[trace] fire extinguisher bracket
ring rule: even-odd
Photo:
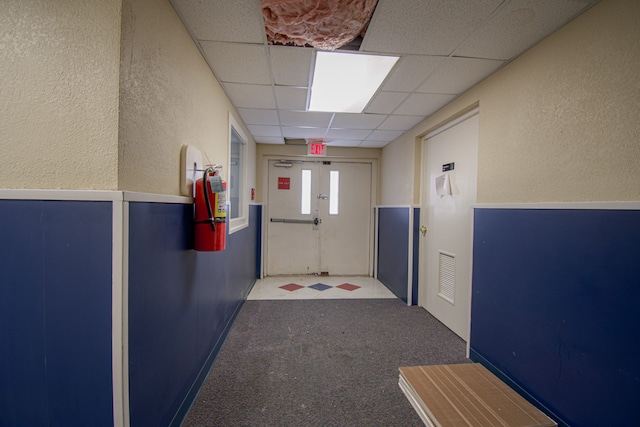
[[[180,156],[181,171],[180,176],[180,192],[183,196],[194,197],[195,195],[195,183],[198,177],[202,172],[204,168],[203,156],[201,151],[194,146],[186,144],[182,146]]]

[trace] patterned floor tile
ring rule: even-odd
[[[297,284],[291,283],[289,284],[278,287],[280,288],[291,292],[301,289],[305,287]]]
[[[349,291],[353,291],[362,287],[348,283],[344,283],[342,284],[337,286],[337,288],[338,288]]]
[[[379,298],[397,298],[389,289],[376,279],[372,277],[348,276],[349,277],[331,276],[318,277],[311,275],[302,275],[300,276],[281,276],[267,277],[257,280],[247,299],[252,300],[288,300],[311,299],[356,299]],[[322,292],[312,285],[320,283]],[[354,290],[355,285],[359,287]]]
[[[316,284],[308,286],[308,287],[319,291],[323,291],[331,288],[333,287],[322,283],[316,283]]]

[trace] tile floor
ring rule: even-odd
[[[248,297],[249,300],[275,300],[298,299],[364,299],[397,298],[392,292],[376,279],[371,277],[352,277],[316,276],[275,276],[257,280]]]

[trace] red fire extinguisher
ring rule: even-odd
[[[224,250],[226,246],[226,182],[221,179],[218,171],[213,167],[209,167],[204,170],[202,179],[196,180],[195,211],[194,215],[195,225],[195,230],[194,249],[198,251],[217,251]]]

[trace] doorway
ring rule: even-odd
[[[368,276],[370,271],[372,204],[372,164],[340,161],[271,160],[268,163],[268,189],[266,247],[266,275],[353,275]]]
[[[422,145],[424,171],[422,180],[421,233],[420,251],[421,257],[421,266],[419,284],[419,304],[468,343],[470,324],[470,304],[471,294],[473,205],[476,201],[477,187],[477,160],[479,115],[477,109],[425,136]]]

